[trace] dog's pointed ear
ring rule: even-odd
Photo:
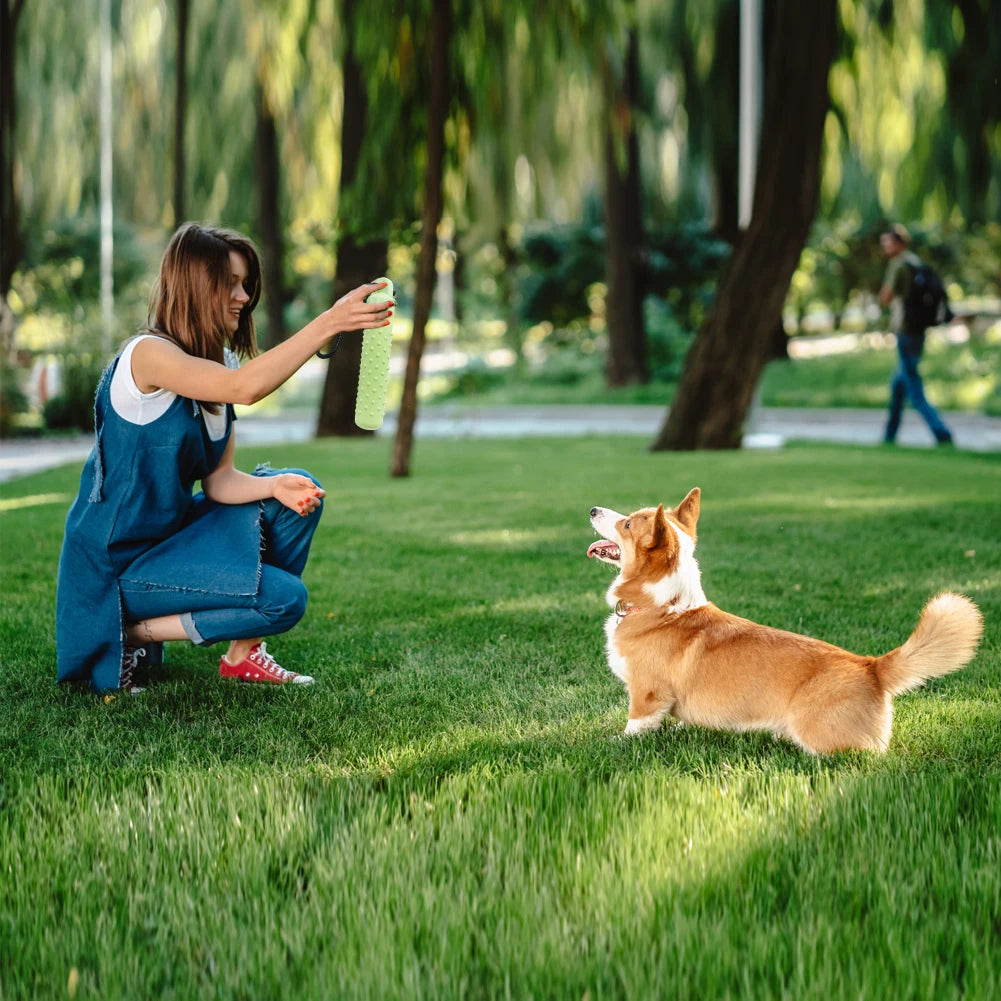
[[[694,535],[697,521],[699,516],[701,491],[699,487],[694,487],[674,511],[674,516],[688,533]]]
[[[660,504],[655,512],[654,519],[651,549],[657,549],[664,545],[668,537],[667,534],[669,530],[664,504]]]

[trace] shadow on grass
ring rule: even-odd
[[[527,740],[469,737],[455,753],[417,749],[383,774],[367,769],[345,775],[319,761],[292,771],[232,763],[206,772],[177,766],[105,792],[99,775],[79,784],[45,780],[39,807],[20,809],[20,819],[60,830],[58,858],[47,858],[63,882],[91,871],[97,859],[114,876],[130,871],[137,853],[150,868],[141,881],[108,878],[61,916],[77,939],[89,915],[128,914],[113,949],[84,957],[85,975],[110,996],[136,996],[139,988],[210,997],[232,981],[248,996],[319,998],[336,982],[343,998],[646,997],[947,998],[996,996],[1000,844],[1001,782],[945,763],[914,774],[893,760],[853,754],[821,762],[758,738],[685,729],[628,742],[592,736],[573,743],[552,732]],[[73,950],[27,932],[27,909],[9,927],[19,959],[8,987],[63,979]],[[248,960],[236,934],[262,910],[271,929],[295,928],[296,934]],[[170,898],[183,895],[182,913],[163,912],[145,884]],[[158,961],[132,969],[119,958],[141,948]],[[50,880],[36,865],[32,879]]]
[[[511,957],[512,993],[531,997],[555,984],[554,996],[630,997],[645,996],[824,999],[832,997],[957,998],[998,996],[1001,974],[994,960],[1001,930],[997,908],[1001,851],[994,833],[1001,811],[1001,786],[969,772],[925,775],[840,775],[835,771],[803,785],[797,797],[789,782],[727,789],[721,795],[745,795],[740,812],[751,815],[764,797],[786,798],[765,808],[765,819],[750,823],[737,844],[694,816],[687,819],[692,835],[684,844],[658,842],[655,832],[661,818],[648,801],[623,812],[617,837],[640,842],[632,866],[598,874],[587,890],[592,897],[614,900],[599,925],[578,927],[580,938],[555,961],[552,955],[526,967]],[[665,874],[665,857],[684,855],[688,865]],[[489,996],[492,984],[483,982],[483,996]]]

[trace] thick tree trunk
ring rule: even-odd
[[[656,450],[717,449],[740,447],[743,425],[760,374],[769,356],[789,284],[815,215],[819,186],[819,165],[825,116],[829,104],[827,79],[836,33],[835,0],[820,0],[807,4],[797,0],[777,0],[773,33],[766,70],[766,88],[752,219],[721,279],[713,309],[689,351],[682,379],[664,426],[651,447]]]
[[[739,0],[726,0],[720,7],[716,31],[716,44],[706,100],[709,132],[708,140],[711,153],[714,203],[713,229],[717,235],[732,245],[739,235],[738,175],[739,89],[740,48],[739,41],[740,7]]]
[[[452,238],[453,263],[452,278],[452,306],[456,329],[461,332],[463,328],[465,316],[465,295],[467,291],[467,275],[465,247],[464,243],[466,234],[456,231]]]
[[[436,276],[437,232],[443,209],[442,185],[444,164],[445,128],[448,106],[449,55],[451,23],[451,0],[434,0],[429,51],[430,79],[426,168],[422,225],[413,313],[413,329],[409,350],[391,470],[393,477],[409,476],[417,402],[417,383]]]
[[[605,61],[606,109],[605,164],[606,280],[607,284],[606,317],[609,341],[606,363],[606,379],[609,387],[647,381],[646,342],[643,312],[641,189],[637,132],[634,115],[639,86],[638,37],[634,28],[629,33],[622,80],[618,81],[609,60]]]
[[[339,185],[342,205],[347,201],[346,194],[355,182],[367,126],[368,100],[362,69],[354,53],[355,20],[358,7],[357,0],[346,0],[341,13],[347,42],[342,60],[343,88],[343,106],[341,152],[342,167]],[[360,366],[362,338],[358,333],[346,333],[328,364],[315,434],[319,437],[334,436],[349,437],[370,436],[373,432],[358,427],[353,420]],[[337,256],[337,271],[333,288],[333,302],[352,289],[385,274],[387,269],[388,239],[384,237],[361,242],[349,231],[339,241]]]
[[[2,0],[0,11],[0,367],[9,365],[13,351],[15,320],[8,298],[12,277],[20,261],[22,249],[18,209],[19,195],[14,166],[15,157],[16,101],[15,68],[17,23],[23,7],[23,0]]]
[[[265,348],[274,347],[286,338],[284,318],[284,243],[281,216],[281,174],[276,124],[262,86],[259,82],[257,90],[256,154],[259,209],[259,227],[262,255],[263,283],[267,322]]]
[[[991,203],[997,204],[997,195],[988,196],[996,160],[992,150],[991,136],[997,134],[1000,110],[996,58],[991,56],[997,52],[996,33],[997,6],[982,0],[958,0],[952,6],[961,15],[966,41],[947,62],[945,84],[946,106],[952,113],[951,132],[963,140],[965,155],[961,160],[962,166],[953,165],[956,199],[967,224],[982,224],[998,217],[992,211]],[[956,165],[957,156],[954,150],[953,161]]]
[[[518,255],[510,236],[509,225],[505,220],[498,229],[497,241],[502,263],[498,279],[498,304],[504,317],[505,325],[504,340],[514,355],[515,368],[520,371],[524,367],[526,360],[524,354],[524,331],[517,305],[516,278],[518,263]],[[508,219],[507,200],[505,196],[504,201],[504,219]]]
[[[185,133],[187,94],[187,42],[189,19],[189,0],[177,0],[177,41],[175,97],[174,146],[174,216],[175,226],[186,220],[186,166]]]
[[[6,310],[6,298],[10,288],[11,279],[19,261],[21,244],[18,217],[18,195],[15,177],[14,161],[16,118],[16,100],[15,67],[17,23],[23,7],[23,0],[2,0],[0,11],[0,174],[0,277],[0,309]]]

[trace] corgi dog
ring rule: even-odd
[[[944,592],[927,603],[911,636],[899,647],[879,657],[857,655],[822,641],[759,624],[725,612],[706,599],[694,554],[701,493],[695,487],[676,508],[644,508],[626,516],[598,506],[590,510],[591,524],[602,539],[590,545],[586,554],[619,570],[606,595],[612,612],[605,624],[608,667],[625,683],[629,697],[627,736],[657,728],[668,714],[682,722],[721,729],[770,731],[812,753],[823,754],[854,748],[885,752],[890,739],[894,696],[966,665],[973,657],[982,632],[982,617],[976,605],[964,596]]]

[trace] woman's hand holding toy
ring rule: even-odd
[[[325,314],[333,325],[332,334],[349,331],[369,329],[389,325],[395,303],[392,298],[391,287],[389,296],[382,299],[375,297],[370,302],[368,297],[385,289],[388,283],[384,280],[360,286],[341,297]]]

